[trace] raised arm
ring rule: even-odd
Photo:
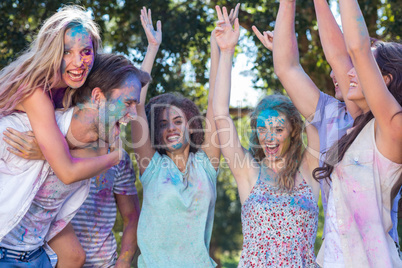
[[[214,91],[217,73],[219,64],[220,50],[218,45],[216,41],[215,30],[211,34],[211,61],[209,81],[209,85],[208,106],[206,116],[206,122],[205,137],[203,147],[203,149],[206,153],[215,169],[219,168],[220,152],[220,145],[215,122],[213,110],[213,105]],[[237,17],[240,5],[239,2],[234,9],[232,9],[229,15],[229,21],[232,26]]]
[[[340,10],[346,45],[348,51],[350,55],[366,100],[368,105],[376,120],[377,125],[375,138],[378,148],[383,155],[393,161],[398,163],[402,163],[402,107],[389,91],[384,79],[390,81],[394,78],[391,76],[382,76],[375,59],[371,50],[369,34],[362,14],[359,6],[356,0],[340,0]],[[401,73],[400,68],[397,72]],[[401,58],[396,59],[401,61]]]
[[[274,66],[274,70],[292,101],[301,114],[306,118],[310,118],[310,116],[314,114],[317,106],[320,94],[320,90],[316,86],[307,74],[303,70],[299,62],[299,55],[297,42],[295,32],[295,14],[296,2],[293,0],[281,0],[275,26],[275,36],[273,39],[274,54],[273,52]]]
[[[333,71],[341,92],[343,99],[350,114],[354,118],[361,114],[360,108],[346,97],[349,89],[350,80],[347,74],[353,66],[345,45],[343,35],[330,9],[326,0],[314,0],[314,4],[317,18],[319,33],[321,42],[326,59],[331,67]]]
[[[63,183],[68,184],[81,180],[90,178],[99,174],[107,170],[119,162],[119,152],[116,151],[107,155],[91,158],[73,158],[70,153],[67,143],[56,122],[53,105],[48,97],[41,89],[37,89],[31,96],[24,100],[21,104],[28,116],[31,126],[40,148],[44,156],[57,176]]]
[[[238,41],[239,35],[239,23],[237,18],[234,24],[234,31],[230,24],[226,8],[223,6],[223,15],[220,8],[217,5],[216,9],[218,14],[219,23],[215,30],[216,39],[221,51],[218,70],[216,79],[214,96],[213,101],[213,108],[215,117],[215,121],[223,155],[231,170],[238,185],[241,202],[244,202],[252,188],[253,183],[249,180],[252,167],[252,157],[241,145],[234,123],[229,114],[229,106],[231,82],[232,60],[234,53],[235,47]]]
[[[144,172],[153,156],[155,151],[152,147],[150,136],[148,123],[145,111],[145,102],[149,83],[141,89],[140,103],[137,106],[138,119],[131,122],[132,134],[132,142],[133,140],[138,166],[139,164],[140,174]],[[162,28],[161,21],[157,21],[157,30],[155,31],[152,23],[151,10],[144,7],[141,11],[141,22],[148,40],[148,46],[146,54],[141,67],[141,70],[151,73],[153,64],[160,45],[162,40]],[[140,161],[144,159],[148,161]]]

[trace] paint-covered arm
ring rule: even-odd
[[[326,59],[330,65],[334,73],[335,79],[338,86],[349,113],[354,118],[361,114],[360,108],[346,97],[349,89],[350,80],[348,76],[348,72],[353,66],[345,45],[343,35],[330,9],[326,0],[314,0],[314,4],[317,18],[319,33],[321,42]]]
[[[140,102],[137,106],[137,111],[138,115],[137,119],[131,122],[132,137],[138,165],[140,170],[140,174],[143,174],[155,152],[152,146],[151,141],[148,123],[145,110],[145,104],[149,83],[141,89],[141,93]],[[157,30],[155,31],[153,27],[151,13],[150,9],[147,11],[145,7],[141,11],[141,22],[147,37],[148,43],[147,52],[141,66],[141,70],[151,73],[153,64],[160,45],[162,41],[162,28],[161,21],[157,21]]]
[[[376,141],[378,148],[383,155],[394,162],[402,163],[402,107],[389,91],[385,81],[389,82],[393,79],[397,78],[390,75],[384,77],[380,71],[371,49],[370,40],[367,27],[359,6],[356,0],[340,0],[340,10],[345,39],[346,46],[350,55],[358,77],[359,82],[363,91],[365,99],[376,120],[377,125],[376,132]],[[401,58],[399,51],[399,56],[395,56],[400,62]],[[398,71],[400,76],[401,70]],[[391,61],[394,59],[387,59]]]
[[[299,54],[295,31],[295,16],[296,2],[291,0],[281,0],[280,3],[275,25],[273,44],[274,51],[273,55],[274,63],[274,70],[292,101],[301,114],[306,118],[310,119],[316,109],[320,95],[320,91],[309,77],[304,71],[299,62]]]
[[[121,241],[121,250],[117,261],[115,267],[130,267],[135,253],[137,249],[137,229],[140,210],[139,203],[138,195],[123,195],[115,194],[117,205],[118,208],[123,220],[123,233]]]
[[[23,108],[26,112],[31,123],[32,129],[41,150],[43,154],[57,176],[63,183],[68,184],[81,180],[90,178],[105,171],[115,165],[119,163],[119,151],[98,157],[90,158],[73,158],[70,153],[67,143],[56,122],[54,108],[48,96],[44,93],[42,89],[36,89],[33,94],[24,100],[21,104]]]

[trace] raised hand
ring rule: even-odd
[[[228,17],[229,17],[230,24],[233,26],[236,18],[238,18],[240,3],[238,3],[235,7],[235,9],[231,9],[231,10]]]
[[[157,21],[157,28],[156,32],[155,30],[152,23],[151,11],[149,8],[148,10],[144,7],[142,8],[140,17],[141,19],[141,23],[144,29],[148,42],[149,45],[159,47],[162,41],[162,25],[160,20]]]
[[[215,38],[221,51],[230,50],[234,50],[239,38],[240,33],[240,29],[238,18],[234,18],[234,28],[233,28],[228,15],[226,7],[221,8],[218,6],[216,6],[216,9],[218,17],[218,21],[217,26],[214,31],[215,31]],[[232,16],[239,12],[234,12]]]
[[[270,31],[264,31],[263,34],[258,30],[256,26],[253,25],[252,28],[257,37],[265,47],[271,51],[273,51],[273,43],[274,33]]]

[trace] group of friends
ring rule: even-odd
[[[213,224],[218,170],[222,153],[236,181],[242,208],[241,215],[243,238],[239,267],[402,267],[396,228],[399,194],[402,183],[402,43],[371,42],[357,0],[339,0],[343,31],[337,25],[326,0],[314,0],[320,38],[335,87],[335,98],[321,92],[300,65],[295,26],[296,0],[280,0],[274,31],[261,32],[253,25],[253,31],[264,46],[272,52],[275,72],[289,97],[277,94],[264,97],[250,115],[250,148],[242,146],[229,110],[233,57],[240,34],[238,14],[240,3],[228,13],[226,8],[216,7],[218,22],[210,37],[211,51],[207,116],[202,117],[196,105],[182,95],[165,93],[146,101],[152,67],[162,41],[162,25],[159,20],[154,28],[150,10],[143,8],[140,16],[149,46],[140,69],[122,55],[102,53],[99,29],[82,7],[66,6],[46,20],[30,47],[0,72],[0,267],[129,267],[139,247],[138,267],[191,268],[217,266],[208,253]],[[143,190],[141,214],[135,184],[135,173],[130,156],[121,148],[120,127],[130,122],[134,150]],[[318,223],[320,190],[325,214],[323,244],[317,256],[313,253]],[[112,231],[118,208],[124,223],[119,255]],[[307,135],[307,144],[302,140],[304,131]]]

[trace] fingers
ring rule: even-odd
[[[25,158],[25,154],[20,151],[17,150],[13,148],[7,148],[7,149],[9,152],[22,158]]]
[[[237,32],[237,34],[240,30],[239,19],[237,18],[235,19],[234,28],[235,32]]]
[[[23,146],[22,145],[22,144],[16,142],[7,137],[3,137],[3,140],[12,147],[16,149],[17,150],[21,151],[25,151]]]
[[[229,24],[230,24],[230,22],[227,11],[226,7],[223,7],[222,9],[223,13],[224,21]]]
[[[148,9],[148,19],[150,24],[152,25],[152,18],[151,13],[151,9]]]
[[[233,19],[237,18],[239,13],[240,3],[238,3],[235,8],[233,16],[232,20]]]
[[[259,31],[257,27],[253,25],[252,28],[253,31],[259,40],[262,42],[264,38],[263,34]]]
[[[215,8],[217,12],[218,20],[220,21],[224,21],[224,16],[223,18],[222,12],[220,6],[217,5]]]
[[[157,23],[157,30],[158,32],[162,32],[162,24],[160,20],[158,20]]]

